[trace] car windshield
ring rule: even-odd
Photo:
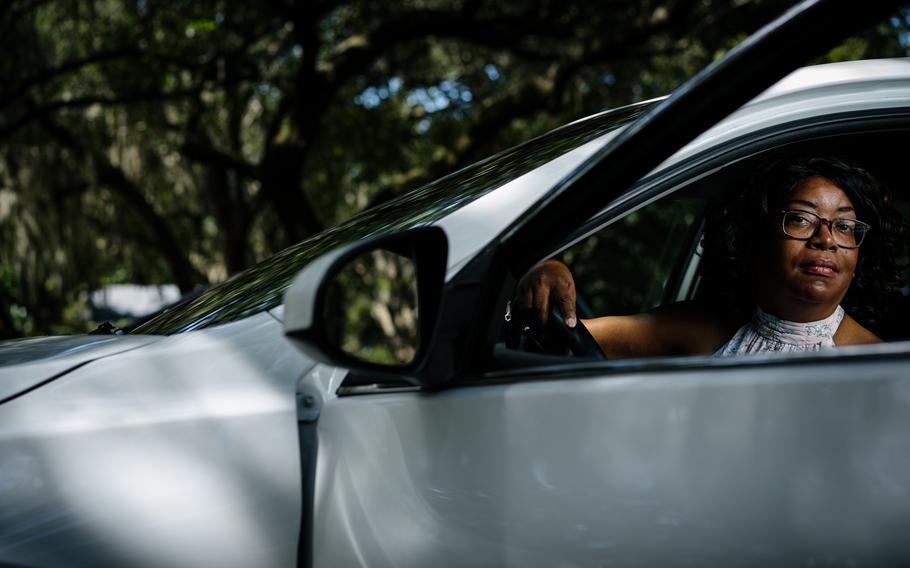
[[[343,224],[327,230],[288,248],[194,297],[167,310],[132,330],[133,334],[175,334],[238,320],[280,305],[285,291],[296,274],[314,258],[334,248],[356,240],[431,224],[495,189],[568,152],[631,122],[654,105],[656,101],[647,101],[608,111],[557,129],[497,155],[474,164],[389,202],[364,211]]]

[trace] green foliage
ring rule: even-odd
[[[8,0],[0,4],[0,226],[0,337],[87,330],[87,293],[108,283],[177,283],[183,291],[223,279],[288,246],[401,193],[581,116],[667,93],[789,5],[789,0],[660,0],[500,2],[489,0],[324,1],[241,3],[218,0]],[[909,24],[906,12],[833,50],[825,60],[906,54]]]

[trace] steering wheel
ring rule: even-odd
[[[569,355],[606,360],[607,358],[600,348],[597,342],[584,325],[580,322],[573,328],[569,327],[555,304],[550,304],[548,312],[548,322],[544,332],[523,323],[515,323],[507,333],[506,344],[510,347],[529,352],[565,356]]]
[[[547,328],[550,336],[558,338],[573,355],[580,357],[589,357],[603,360],[607,359],[596,340],[579,320],[574,328],[568,327],[561,313],[554,304],[550,304]]]

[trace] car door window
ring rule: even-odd
[[[693,192],[680,192],[636,210],[567,249],[560,256],[561,260],[573,269],[582,316],[634,314],[646,311],[677,298],[684,274],[695,253],[704,209],[704,200]]]
[[[639,190],[639,199],[647,204],[609,218],[603,213],[598,216],[608,219],[597,226],[585,227],[576,232],[585,236],[569,238],[571,244],[555,255],[572,270],[578,297],[578,314],[581,318],[638,314],[682,300],[697,300],[701,305],[715,308],[723,302],[713,294],[724,289],[723,275],[714,275],[713,288],[702,283],[699,268],[703,261],[700,250],[706,216],[720,207],[739,206],[726,194],[730,191],[747,186],[757,172],[775,160],[789,161],[809,155],[831,155],[837,152],[851,163],[872,172],[873,176],[891,188],[895,208],[906,224],[910,217],[909,197],[903,186],[899,162],[891,149],[896,139],[906,134],[902,130],[887,134],[860,130],[824,139],[807,138],[799,143],[776,147],[766,140],[743,159],[699,173],[694,171],[674,179],[657,180],[646,190]],[[910,311],[910,289],[906,286],[898,291],[890,290],[880,300],[887,305],[874,310],[886,316],[862,322],[863,310],[846,309],[863,325],[885,340],[901,340],[909,337],[905,323]],[[901,241],[888,251],[903,269],[904,282],[907,278],[907,242]],[[712,159],[722,163],[724,156],[719,154]],[[733,329],[748,320],[748,312],[745,316]],[[648,195],[664,195],[657,200]]]

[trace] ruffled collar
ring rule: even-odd
[[[838,306],[834,312],[825,319],[809,322],[795,322],[781,319],[763,311],[760,307],[756,306],[751,324],[755,332],[766,340],[788,344],[801,349],[809,349],[834,346],[833,337],[841,322],[845,313],[842,307]]]

